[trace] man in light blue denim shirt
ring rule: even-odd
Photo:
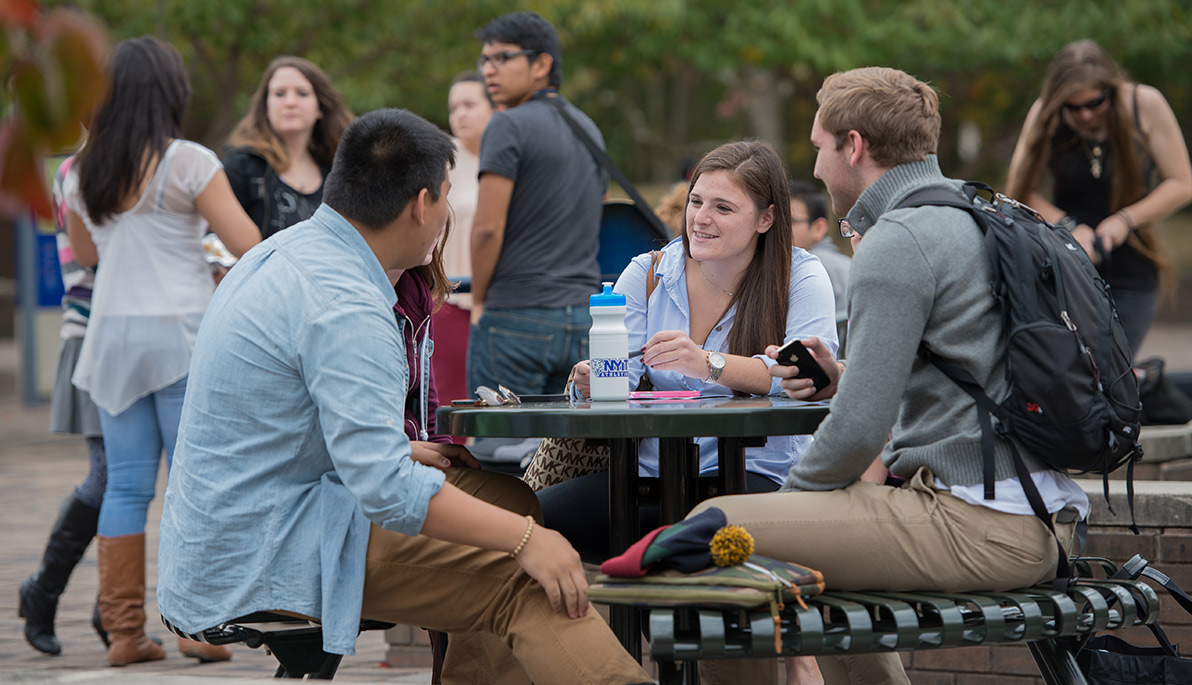
[[[324,190],[324,203],[311,219],[278,234],[246,254],[219,286],[199,332],[161,524],[158,600],[163,616],[183,631],[197,632],[254,611],[285,610],[321,620],[327,652],[352,655],[360,617],[434,627],[445,632],[494,634],[536,683],[641,682],[649,679],[587,603],[585,577],[577,554],[559,534],[469,494],[482,491],[490,501],[528,489],[475,469],[463,468],[471,458],[461,446],[410,442],[402,431],[407,374],[400,323],[394,316],[395,293],[386,271],[420,265],[441,235],[448,217],[446,172],[454,157],[450,138],[425,120],[403,110],[378,110],[356,119],[343,136]]]

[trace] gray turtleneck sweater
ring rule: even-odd
[[[848,368],[831,403],[831,413],[815,434],[815,441],[788,474],[785,489],[823,490],[843,488],[856,481],[880,450],[885,464],[895,476],[908,477],[924,465],[949,487],[983,483],[982,454],[976,404],[961,388],[916,354],[921,340],[940,356],[969,371],[996,402],[1009,394],[1004,368],[1006,347],[999,310],[991,294],[990,268],[979,228],[966,212],[952,207],[892,208],[912,193],[925,187],[961,188],[961,182],[942,176],[935,155],[923,161],[900,165],[890,170],[863,192],[847,217],[851,226],[864,236],[854,255],[848,286],[849,333],[847,345]],[[1008,444],[999,437],[995,445],[996,480],[1015,476]],[[1019,450],[1031,473],[1048,468],[1019,445]]]

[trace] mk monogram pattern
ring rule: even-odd
[[[584,438],[543,438],[522,479],[535,491],[578,477],[607,470],[609,463],[609,450],[607,446],[590,446]]]

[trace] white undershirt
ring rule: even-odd
[[[1035,515],[1017,476],[995,481],[995,500],[984,500],[984,484],[949,487],[936,477],[934,485],[938,488],[948,492],[970,504],[984,506],[1000,512],[1023,515]],[[1048,513],[1054,513],[1068,507],[1076,509],[1081,520],[1088,517],[1089,501],[1086,494],[1071,477],[1058,471],[1048,469],[1030,474]]]

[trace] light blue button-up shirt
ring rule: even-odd
[[[653,263],[649,253],[634,258],[618,279],[613,291],[627,296],[626,320],[630,350],[638,349],[658,331],[675,330],[690,334],[690,314],[685,275],[685,252],[681,238],[676,238],[664,248],[656,271],[658,282],[646,306],[646,276]],[[778,345],[796,338],[819,337],[835,355],[837,342],[833,291],[826,272],[817,258],[798,247],[792,249],[785,341],[771,341]],[[772,436],[764,447],[746,449],[746,469],[782,484],[792,465],[812,441],[811,436]],[[699,390],[703,395],[733,394],[727,387],[687,377],[680,372],[649,370],[650,378],[655,388],[661,390]],[[735,304],[710,332],[703,346],[705,350],[728,351],[728,336],[734,322],[736,310]],[[644,476],[658,476],[658,439],[647,439],[639,446],[639,473]],[[700,474],[718,469],[716,437],[697,438],[700,449]],[[636,387],[646,368],[639,358],[631,359],[629,387]],[[779,395],[783,393],[779,379],[773,378],[770,395]],[[765,362],[768,368],[777,362],[759,352],[755,357]]]
[[[408,373],[401,326],[394,315],[395,294],[386,274],[359,232],[326,204],[310,219],[273,236],[248,252],[220,284],[205,315],[196,340],[161,524],[157,597],[161,613],[179,628],[194,633],[256,610],[286,610],[323,619],[325,651],[352,655],[360,618],[370,520],[386,529],[413,536],[421,531],[429,501],[445,480],[442,472],[413,462],[403,425]]]

